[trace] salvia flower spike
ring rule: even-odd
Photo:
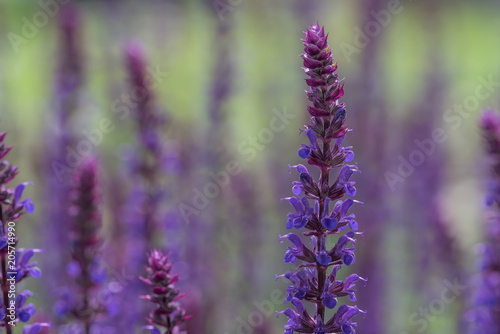
[[[10,164],[4,159],[12,148],[3,143],[7,133],[0,133],[0,241],[1,277],[2,297],[0,303],[0,327],[5,328],[5,333],[9,334],[13,333],[13,327],[20,323],[27,323],[36,311],[33,304],[28,302],[28,298],[35,295],[29,290],[21,291],[16,287],[15,300],[11,296],[11,285],[19,283],[30,276],[36,278],[41,277],[41,271],[36,266],[37,262],[30,262],[33,256],[42,251],[38,249],[27,249],[17,248],[18,240],[16,223],[24,213],[33,213],[35,208],[30,198],[23,198],[25,187],[33,183],[27,182],[18,184],[13,190],[6,185],[13,180],[19,172],[17,167]],[[24,326],[22,333],[37,334],[44,328],[48,328],[50,324],[42,323]]]
[[[132,235],[130,239],[138,247],[129,247],[132,253],[130,257],[134,266],[133,270],[137,270],[142,264],[142,255],[153,245],[156,238],[158,238],[163,213],[162,204],[165,199],[165,174],[173,167],[165,142],[162,137],[162,132],[167,124],[168,116],[161,111],[154,98],[153,87],[149,81],[148,66],[142,45],[137,42],[129,42],[126,47],[126,59],[132,91],[140,91],[143,96],[135,105],[132,111],[135,122],[137,137],[137,143],[134,149],[127,152],[127,164],[130,169],[130,176],[134,181],[133,195],[127,205],[131,213],[127,212],[126,220]],[[144,239],[144,242],[140,242],[136,239]],[[142,234],[141,238],[137,237],[140,232]]]
[[[489,164],[490,172],[486,201],[486,217],[488,217],[485,227],[486,240],[480,247],[481,255],[480,272],[477,279],[478,290],[476,291],[473,308],[468,314],[468,318],[472,322],[470,333],[500,333],[500,214],[500,113],[490,110],[488,110],[483,113],[480,123],[481,130],[483,134],[485,145],[485,149]]]
[[[125,57],[131,92],[140,92],[141,98],[136,100],[130,111],[130,116],[133,120],[136,136],[136,143],[124,152],[123,157],[131,187],[121,213],[124,228],[126,244],[124,255],[126,262],[123,267],[130,272],[139,272],[143,265],[143,257],[163,236],[161,227],[165,224],[165,217],[169,214],[165,206],[170,194],[166,185],[169,176],[177,167],[177,160],[169,145],[162,135],[168,124],[169,116],[162,110],[155,97],[154,90],[155,85],[148,70],[148,61],[142,44],[137,41],[132,41],[126,44]],[[137,295],[144,294],[143,286],[138,279],[130,283],[129,287],[121,295],[123,308],[120,312],[121,316],[119,320],[120,326],[124,330],[129,330],[131,326],[138,324],[146,313],[142,306],[136,303]],[[130,292],[136,290],[135,294]]]
[[[151,288],[151,294],[141,296],[142,299],[149,301],[154,304],[154,309],[148,314],[147,321],[152,324],[143,328],[149,330],[151,334],[177,334],[186,333],[180,331],[180,325],[189,318],[184,309],[176,301],[186,295],[180,293],[175,287],[175,283],[178,281],[179,275],[171,274],[172,262],[169,262],[169,255],[164,255],[161,251],[153,250],[148,256],[147,277],[141,277],[140,279]],[[164,328],[162,333],[158,327]]]
[[[356,195],[355,183],[349,179],[358,170],[356,166],[347,164],[354,156],[351,147],[342,147],[343,141],[349,130],[344,124],[346,113],[345,104],[338,101],[345,93],[336,73],[337,63],[333,61],[324,28],[316,24],[311,26],[306,32],[304,43],[303,65],[307,76],[306,83],[310,88],[306,95],[312,103],[307,109],[310,115],[310,122],[303,131],[308,141],[298,152],[299,157],[306,160],[308,165],[317,167],[321,173],[317,181],[313,179],[306,166],[301,164],[290,166],[290,171],[295,170],[299,175],[299,181],[293,182],[293,197],[286,198],[292,206],[294,212],[288,213],[287,229],[304,230],[303,235],[310,238],[313,247],[306,245],[298,235],[291,233],[280,237],[280,240],[286,239],[292,244],[285,253],[285,262],[300,264],[297,271],[279,276],[287,278],[292,283],[288,286],[285,302],[290,301],[294,307],[278,313],[283,313],[290,319],[285,326],[285,334],[300,333],[354,333],[355,322],[351,318],[360,313],[366,313],[354,306],[346,305],[339,305],[338,298],[348,296],[351,301],[355,301],[355,283],[367,280],[355,274],[351,274],[343,281],[337,280],[337,273],[343,265],[348,266],[355,262],[355,237],[360,234],[354,214],[348,212],[353,205],[359,202],[350,198],[341,200],[345,195],[352,197]],[[315,303],[315,315],[310,315],[303,302]],[[333,248],[328,247],[328,239],[333,235],[339,235]],[[337,308],[330,320],[326,316],[326,309]],[[330,183],[330,175],[333,171],[338,177]]]
[[[89,334],[96,323],[96,317],[108,312],[107,306],[104,302],[106,298],[101,298],[104,294],[103,284],[106,279],[106,272],[101,263],[101,257],[100,250],[102,242],[99,234],[102,224],[101,215],[99,211],[100,197],[98,174],[98,162],[93,158],[89,158],[75,171],[71,196],[72,205],[69,210],[72,221],[70,239],[72,261],[68,265],[67,272],[74,284],[70,290],[62,291],[60,299],[54,308],[57,315],[70,321],[76,321],[82,328],[84,333]]]

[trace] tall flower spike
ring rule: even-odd
[[[18,239],[16,222],[24,213],[34,213],[34,206],[29,198],[22,198],[26,186],[33,183],[27,182],[18,184],[13,190],[6,185],[15,178],[18,173],[18,168],[3,160],[12,148],[3,143],[7,133],[0,133],[0,257],[2,297],[0,303],[0,327],[4,327],[7,334],[13,333],[13,327],[20,322],[27,323],[36,311],[33,304],[28,302],[28,298],[34,295],[30,290],[20,291],[16,286],[13,298],[11,288],[12,284],[17,284],[30,276],[36,278],[41,277],[41,271],[36,266],[36,262],[30,262],[33,256],[41,250],[35,249],[25,249],[17,248]],[[48,328],[49,324],[37,324],[23,326],[23,333],[36,334],[40,332],[42,328]],[[14,303],[15,314],[11,313]]]
[[[141,97],[134,99],[130,115],[132,119],[136,137],[135,145],[125,152],[124,161],[126,168],[127,178],[130,182],[131,187],[121,214],[124,227],[126,246],[124,252],[126,261],[121,269],[131,273],[140,271],[143,264],[143,255],[161,241],[167,213],[165,203],[175,196],[169,196],[170,187],[166,186],[168,175],[176,171],[178,167],[177,153],[169,147],[163,135],[168,122],[168,114],[162,112],[155,99],[153,78],[148,72],[148,64],[144,50],[140,43],[135,41],[127,43],[124,54],[129,80],[129,88],[133,95]],[[144,288],[139,279],[129,282],[127,289],[122,291],[120,297],[120,303],[123,307],[116,322],[122,331],[127,331],[139,324],[146,313],[140,304],[135,303],[137,296],[144,293]]]
[[[52,297],[60,291],[60,287],[66,285],[65,267],[70,260],[69,252],[60,248],[66,246],[70,223],[70,218],[66,209],[70,206],[68,194],[70,190],[73,168],[69,167],[66,159],[69,148],[76,149],[81,129],[81,125],[76,117],[81,106],[81,100],[85,79],[85,64],[82,39],[82,17],[76,2],[71,1],[60,7],[60,12],[57,16],[59,31],[56,68],[54,87],[52,113],[49,115],[45,137],[46,141],[43,157],[45,161],[45,169],[41,171],[40,178],[45,181],[40,196],[44,208],[43,225],[44,252],[51,260],[46,262],[46,275],[42,283],[44,287],[43,292],[46,302],[52,308],[56,300]],[[80,162],[73,160],[76,164]]]
[[[467,315],[468,320],[472,321],[470,333],[500,333],[500,114],[493,111],[485,111],[480,121],[480,125],[485,141],[485,150],[489,161],[490,173],[490,179],[488,183],[486,202],[486,218],[485,231],[486,239],[480,248],[481,259],[477,285],[478,289],[475,296],[473,308]]]
[[[130,78],[130,86],[132,90],[140,92],[141,98],[136,101],[132,111],[136,129],[137,138],[135,148],[127,152],[126,162],[130,170],[130,177],[133,178],[134,187],[130,193],[133,193],[127,206],[131,212],[127,212],[126,221],[130,228],[131,237],[129,241],[133,243],[139,243],[139,239],[145,241],[131,250],[130,258],[135,266],[134,270],[138,270],[142,262],[140,255],[145,253],[152,246],[159,235],[161,219],[163,219],[162,205],[165,199],[165,176],[167,171],[175,168],[175,159],[170,159],[162,134],[167,122],[167,115],[160,112],[159,107],[155,101],[149,75],[147,71],[147,61],[141,44],[137,42],[130,42],[126,48],[126,62]]]
[[[89,159],[82,164],[75,172],[71,197],[72,203],[70,210],[72,221],[70,238],[71,254],[72,259],[67,268],[67,273],[74,285],[70,291],[63,291],[62,297],[54,308],[57,315],[70,321],[76,321],[83,329],[83,333],[89,334],[96,321],[96,317],[107,312],[106,306],[102,302],[105,298],[98,298],[96,293],[101,292],[102,286],[106,278],[105,271],[100,262],[100,249],[102,242],[99,235],[102,223],[99,210],[100,196],[98,187],[97,160]]]
[[[285,236],[295,247],[289,247],[285,257],[285,262],[301,261],[297,271],[283,275],[292,283],[287,289],[286,301],[291,301],[297,311],[290,309],[281,312],[290,318],[285,328],[285,334],[300,333],[354,333],[355,323],[350,319],[359,313],[365,313],[354,306],[340,305],[331,319],[326,319],[325,308],[335,308],[340,297],[349,296],[352,302],[356,300],[354,286],[357,281],[365,279],[353,274],[342,281],[336,279],[337,273],[343,265],[350,266],[355,260],[355,236],[359,234],[355,215],[347,213],[352,205],[360,202],[350,199],[339,200],[346,195],[355,197],[356,191],[350,177],[358,170],[356,166],[345,164],[354,157],[350,147],[341,146],[349,130],[344,124],[346,113],[345,105],[337,100],[343,96],[344,91],[336,73],[337,63],[334,63],[323,27],[312,25],[305,33],[303,63],[305,72],[308,76],[306,83],[310,88],[306,95],[312,103],[307,109],[310,115],[310,123],[304,127],[309,145],[303,145],[298,154],[300,158],[307,159],[307,163],[318,168],[320,172],[319,180],[315,181],[303,164],[289,167],[298,171],[299,181],[294,181],[292,191],[296,196],[287,199],[296,212],[288,214],[287,229],[304,229],[303,235],[311,237],[312,249],[305,245],[297,235],[291,233]],[[336,246],[329,248],[327,240],[330,235],[338,235],[347,229],[351,230],[337,238]],[[302,301],[314,303],[316,307],[314,316],[310,316]],[[338,175],[335,181],[330,182],[330,175],[336,169]],[[332,211],[328,208],[334,203]]]
[[[152,325],[143,327],[149,330],[151,334],[158,334],[162,333],[156,326],[165,328],[163,334],[181,334],[186,332],[180,332],[180,326],[189,318],[182,307],[176,301],[185,295],[180,293],[174,286],[180,276],[171,274],[172,264],[169,260],[169,255],[164,255],[161,251],[153,250],[148,256],[147,277],[141,277],[141,280],[151,288],[152,293],[141,297],[143,299],[149,301],[154,304],[154,310],[151,311],[147,319]]]

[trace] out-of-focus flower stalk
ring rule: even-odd
[[[295,0],[293,3],[293,7],[295,11],[298,18],[300,18],[300,23],[303,24],[309,24],[316,16],[317,18],[316,12],[318,11],[319,7],[319,3],[317,2],[311,1]]]
[[[303,235],[311,238],[312,248],[307,247],[298,235],[290,233],[279,238],[288,240],[294,245],[288,247],[284,262],[295,263],[298,259],[301,263],[296,272],[281,275],[292,282],[287,289],[286,301],[291,301],[297,311],[289,308],[282,312],[290,319],[284,329],[286,334],[299,333],[354,333],[355,323],[349,319],[361,312],[356,306],[340,305],[332,318],[326,319],[326,308],[331,309],[337,307],[337,298],[347,296],[355,302],[355,283],[360,280],[367,281],[356,274],[352,274],[343,281],[337,279],[337,273],[343,265],[349,266],[354,263],[355,237],[360,234],[354,214],[347,214],[351,206],[360,202],[350,199],[340,200],[344,195],[355,196],[356,190],[350,178],[358,170],[356,166],[345,164],[354,158],[351,147],[342,147],[346,134],[350,131],[344,124],[346,116],[345,104],[338,101],[345,93],[336,73],[337,63],[334,63],[323,27],[312,25],[306,32],[303,59],[304,69],[309,78],[305,80],[310,89],[306,95],[312,103],[307,109],[311,117],[304,131],[311,145],[303,145],[298,153],[301,158],[306,159],[309,165],[318,167],[320,175],[317,183],[304,165],[290,166],[290,170],[295,169],[299,174],[299,181],[292,183],[294,196],[287,199],[296,211],[288,215],[287,228],[306,229]],[[327,238],[333,235],[338,235],[347,229],[352,230],[341,235],[333,248],[328,247]],[[315,315],[311,316],[303,304],[303,300],[315,304]],[[330,174],[335,169],[339,171],[336,180],[330,184]],[[334,202],[333,210],[330,210],[329,202]],[[311,208],[310,199],[315,203]]]
[[[353,145],[364,148],[364,154],[358,161],[361,166],[370,166],[362,172],[364,176],[357,185],[358,189],[370,200],[360,214],[358,219],[371,222],[364,226],[364,241],[357,250],[358,258],[357,267],[361,276],[369,277],[370,283],[357,300],[360,308],[369,310],[365,318],[358,326],[357,330],[362,333],[381,334],[386,330],[384,320],[389,312],[385,309],[378,306],[383,303],[387,295],[387,279],[386,274],[388,265],[379,259],[383,258],[384,242],[389,239],[389,229],[388,225],[390,214],[388,207],[389,196],[379,196],[388,189],[379,176],[387,170],[389,145],[388,130],[392,128],[394,121],[389,115],[387,104],[384,74],[380,63],[385,51],[383,47],[386,34],[388,29],[382,27],[380,33],[368,41],[365,47],[359,49],[359,54],[350,52],[347,56],[350,60],[359,62],[355,76],[350,79],[352,89],[349,95],[349,103],[352,110],[363,110],[363,117],[358,117],[352,122],[356,132],[363,135],[353,137]],[[372,13],[387,9],[388,0],[362,0],[359,8],[361,12],[359,27],[365,27],[374,19]]]
[[[240,233],[239,237],[240,255],[242,267],[240,269],[242,281],[246,282],[245,286],[242,286],[239,292],[242,300],[246,300],[251,299],[258,287],[259,259],[259,250],[262,245],[260,234],[262,230],[262,218],[255,212],[261,212],[257,201],[258,197],[255,182],[250,174],[246,173],[242,173],[234,177],[232,187],[234,190],[232,210],[231,215],[239,218]]]
[[[73,172],[75,167],[80,163],[75,155],[69,152],[76,149],[76,137],[74,129],[74,117],[78,109],[82,85],[84,80],[83,69],[83,56],[80,48],[81,18],[77,6],[70,3],[61,7],[59,17],[59,52],[54,87],[54,110],[46,137],[48,142],[45,158],[47,166],[44,170],[46,182],[43,189],[45,200],[43,204],[47,211],[44,232],[46,256],[51,260],[46,262],[47,272],[46,279],[42,281],[46,288],[46,298],[52,302],[55,298],[51,298],[64,282],[65,273],[64,269],[69,260],[68,252],[60,250],[62,246],[66,244],[69,228],[70,219],[66,209],[70,205],[68,195]],[[46,197],[45,194],[52,194]]]
[[[210,121],[209,142],[215,145],[210,149],[210,157],[216,159],[224,150],[225,138],[223,130],[226,124],[226,114],[225,110],[228,99],[232,91],[233,79],[233,67],[231,58],[230,37],[232,26],[231,20],[226,20],[219,23],[217,27],[217,34],[215,43],[217,44],[216,62],[213,74],[213,79],[210,86],[210,101],[208,109],[208,113]]]
[[[427,59],[427,71],[419,78],[422,93],[416,94],[414,105],[410,110],[408,124],[403,130],[408,138],[407,147],[412,147],[416,142],[426,155],[424,163],[415,167],[415,171],[406,179],[405,184],[399,184],[400,195],[403,199],[399,217],[404,220],[408,234],[408,240],[413,250],[410,261],[414,263],[409,281],[413,284],[411,288],[416,297],[412,299],[411,310],[432,299],[441,292],[443,280],[463,281],[463,255],[453,235],[450,222],[446,221],[440,197],[445,182],[448,163],[446,145],[432,139],[437,129],[444,129],[443,116],[445,110],[449,84],[449,78],[443,63],[443,51],[439,32],[441,27],[439,18],[444,9],[440,3],[429,0],[424,0],[420,4],[421,19],[428,20],[425,31]],[[463,299],[461,295],[456,298],[455,305],[461,308]],[[456,312],[457,317],[462,312]],[[412,216],[406,213],[413,212]]]
[[[166,223],[165,201],[169,198],[167,196],[166,176],[176,168],[174,158],[170,155],[163,136],[163,132],[168,122],[167,115],[161,112],[155,100],[153,91],[155,87],[148,72],[147,63],[142,45],[136,41],[127,43],[125,50],[125,56],[126,68],[129,75],[129,84],[131,95],[138,97],[131,100],[129,114],[135,128],[136,142],[131,149],[127,151],[124,158],[131,187],[122,212],[123,229],[125,233],[124,239],[126,247],[124,251],[126,262],[123,269],[128,273],[135,273],[141,270],[144,254],[156,244],[160,243]],[[143,293],[143,287],[138,280],[133,280],[126,283],[125,289],[121,293],[121,302],[122,308],[120,312],[119,327],[123,330],[129,330],[139,324],[145,310],[141,305],[134,302],[137,295]]]
[[[102,224],[102,219],[99,207],[101,202],[101,198],[98,175],[98,168],[96,159],[89,158],[75,171],[71,199],[72,203],[69,210],[71,218],[70,251],[72,259],[67,268],[67,272],[72,282],[71,289],[63,292],[62,297],[56,305],[55,310],[57,315],[69,321],[76,321],[81,324],[85,334],[90,334],[98,316],[107,313],[104,294],[99,294],[106,279],[106,272],[102,266],[100,250],[103,241],[99,235]]]
[[[190,291],[184,300],[185,309],[192,317],[190,321],[185,323],[185,329],[188,333],[209,332],[208,325],[213,318],[209,316],[213,311],[210,305],[214,305],[208,295],[213,293],[214,283],[212,271],[214,270],[212,264],[214,260],[207,251],[207,236],[211,235],[212,226],[207,219],[207,215],[190,215],[188,224],[182,220],[183,228],[179,231],[178,227],[166,232],[168,236],[177,233],[174,237],[179,239],[176,243],[172,243],[172,236],[168,240],[169,249],[181,249],[182,257],[178,259],[190,265],[185,266],[178,286],[184,291]],[[192,195],[191,190],[199,181],[199,162],[198,157],[204,153],[206,148],[196,144],[194,137],[183,137],[181,144],[179,160],[182,166],[178,178],[184,181],[182,185],[177,185],[175,190],[179,199]],[[191,240],[187,244],[185,240]]]
[[[405,190],[407,206],[404,210],[410,210],[416,212],[407,222],[412,233],[417,238],[411,237],[415,241],[413,246],[415,250],[427,249],[426,253],[415,251],[416,261],[419,265],[415,268],[416,286],[415,292],[420,292],[427,289],[430,298],[439,292],[430,289],[433,274],[449,275],[454,279],[461,277],[460,255],[448,224],[444,219],[439,203],[439,194],[444,181],[447,164],[446,151],[437,143],[431,143],[426,139],[418,139],[432,150],[423,165],[419,167],[408,181]],[[411,113],[413,117],[406,131],[411,139],[420,138],[425,138],[432,135],[434,129],[441,127],[442,115],[445,108],[446,82],[446,73],[440,70],[442,66],[439,59],[439,48],[437,40],[431,39],[429,51],[429,71],[423,79],[424,85],[424,92],[417,100]],[[430,104],[434,108],[427,108]]]
[[[161,206],[164,199],[166,164],[165,148],[162,133],[167,121],[166,115],[160,112],[153,95],[152,86],[148,84],[147,64],[142,46],[137,42],[130,42],[126,48],[126,63],[130,79],[131,91],[140,93],[140,98],[135,100],[131,111],[131,116],[135,122],[137,138],[136,149],[130,153],[127,161],[134,187],[132,192],[134,196],[130,200],[133,204],[135,211],[128,220],[133,230],[132,236],[134,240],[144,240],[144,247],[149,247],[155,242],[155,238],[159,237],[160,225],[162,217]],[[137,254],[134,248],[136,263],[140,263],[139,254],[143,254],[147,251]]]
[[[227,115],[228,101],[233,90],[234,78],[234,72],[232,55],[234,51],[232,37],[233,20],[228,16],[225,20],[219,20],[217,24],[213,42],[214,48],[214,67],[209,88],[209,103],[207,107],[209,122],[206,137],[206,144],[203,148],[206,158],[203,184],[210,180],[208,173],[218,173],[224,170],[226,163],[231,160],[232,154],[227,144],[227,139],[230,132],[227,122]],[[214,261],[212,257],[207,257],[211,270],[206,273],[206,279],[211,288],[203,292],[207,304],[216,303],[218,296],[228,288],[236,289],[223,273],[228,271],[230,265],[228,259],[221,255],[231,251],[224,240],[234,240],[237,236],[237,230],[229,227],[232,223],[228,216],[228,199],[225,192],[224,186],[220,186],[220,193],[204,211],[202,218],[197,221],[209,227],[205,227],[210,239],[211,252],[218,254],[218,260]],[[217,309],[207,307],[204,312],[206,316],[205,323],[221,327],[204,328],[207,331],[220,331],[227,319],[236,316],[237,309],[233,307],[227,307],[227,303],[219,304],[221,307]],[[202,254],[207,251],[206,246],[197,253]],[[222,183],[230,182],[233,180],[226,180]]]
[[[64,131],[69,120],[73,115],[77,109],[78,97],[78,92],[83,82],[83,56],[80,47],[80,41],[81,19],[79,11],[75,5],[70,4],[61,8],[60,21],[59,20],[60,32],[60,51],[58,67],[58,71],[56,77],[56,87],[58,118],[60,125],[60,129]],[[64,144],[69,144],[70,140],[69,133],[62,133]]]

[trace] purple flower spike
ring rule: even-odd
[[[35,254],[42,250],[17,248],[18,240],[18,227],[17,222],[22,215],[35,212],[30,198],[22,199],[26,186],[34,184],[30,182],[19,183],[13,190],[6,185],[15,178],[18,173],[17,167],[10,164],[4,159],[12,147],[6,146],[4,142],[7,133],[0,133],[0,240],[1,272],[5,273],[0,278],[2,294],[0,305],[0,327],[5,328],[5,334],[13,334],[13,326],[28,322],[36,311],[33,303],[27,303],[29,297],[35,295],[28,290],[22,291],[18,290],[17,284],[29,277],[37,278],[41,276],[41,270],[36,267],[36,262],[30,262]],[[24,325],[22,334],[37,334],[46,324]],[[15,284],[16,296],[15,301],[11,296],[11,284]],[[11,317],[11,307],[10,303],[14,303],[15,315]],[[12,259],[12,255],[15,261],[6,261]]]
[[[487,186],[486,200],[485,217],[491,217],[484,222],[484,231],[485,239],[483,244],[479,247],[481,259],[480,260],[480,270],[476,278],[476,289],[473,302],[471,309],[465,316],[470,323],[470,331],[467,333],[500,333],[500,327],[500,208],[500,113],[492,110],[487,110],[483,114],[480,120],[480,126],[484,139],[486,153],[490,169],[489,178]]]
[[[310,115],[310,121],[301,132],[305,131],[310,145],[303,144],[298,153],[299,157],[306,160],[309,165],[317,167],[320,175],[319,180],[315,180],[304,165],[290,165],[289,170],[296,169],[299,175],[298,180],[293,182],[292,191],[295,197],[286,198],[295,210],[288,215],[286,228],[304,229],[303,235],[311,237],[312,249],[304,245],[300,237],[295,234],[287,234],[279,239],[287,238],[293,245],[286,251],[284,261],[290,263],[300,262],[298,272],[289,273],[276,277],[285,277],[291,282],[286,291],[285,301],[291,301],[296,310],[288,309],[277,314],[286,314],[289,319],[285,329],[285,334],[301,333],[315,333],[319,334],[334,333],[353,334],[356,323],[349,319],[362,312],[354,306],[341,305],[333,317],[329,320],[325,318],[325,308],[333,309],[337,306],[341,297],[349,297],[351,301],[355,301],[355,282],[367,280],[353,273],[343,281],[336,280],[337,272],[344,266],[349,266],[355,262],[355,236],[359,235],[357,222],[354,214],[348,213],[354,203],[361,203],[350,198],[341,200],[345,195],[352,197],[356,195],[355,182],[350,180],[357,170],[356,165],[347,165],[355,157],[351,146],[342,146],[348,132],[352,132],[344,124],[347,114],[344,103],[338,101],[344,95],[344,87],[339,81],[336,73],[337,63],[333,61],[324,28],[314,24],[306,32],[304,43],[303,66],[307,76],[306,83],[309,87],[307,98],[313,104],[306,108]],[[310,316],[302,302],[315,303],[315,314]],[[336,243],[332,248],[328,247],[327,238],[338,235]],[[330,202],[334,203],[331,213],[329,206]],[[330,182],[330,175],[338,175]],[[349,232],[342,232],[348,228]]]
[[[151,67],[148,62],[146,50],[139,41],[129,41],[124,48],[124,59],[128,77],[128,87],[127,91],[130,98],[129,110],[121,116],[131,122],[135,135],[134,144],[124,152],[123,156],[124,177],[129,180],[128,196],[123,201],[121,210],[116,217],[116,227],[123,235],[115,238],[113,247],[118,251],[124,251],[120,263],[116,263],[116,268],[124,268],[128,272],[140,272],[143,266],[143,257],[150,249],[155,247],[164,235],[164,228],[166,224],[166,216],[171,214],[164,205],[170,197],[174,196],[169,189],[168,183],[170,175],[179,171],[179,162],[177,148],[173,146],[171,141],[166,140],[164,135],[169,122],[169,116],[156,99],[155,88],[162,79],[162,74],[152,74]],[[141,305],[135,302],[136,295],[144,294],[143,288],[139,281],[132,281],[128,288],[119,294],[120,316],[112,322],[122,331],[136,330],[135,326],[141,321],[143,311]]]
[[[100,265],[100,249],[102,242],[99,234],[103,223],[99,209],[101,199],[98,175],[98,162],[93,158],[89,158],[74,172],[72,191],[70,197],[72,204],[68,211],[71,217],[70,251],[72,260],[67,267],[67,273],[74,285],[70,286],[71,299],[66,293],[61,293],[61,297],[56,306],[62,322],[81,325],[87,332],[96,326],[95,320],[98,316],[106,314],[107,306],[104,302],[104,291],[102,285],[102,271]]]
[[[139,278],[152,289],[152,294],[141,296],[141,298],[154,304],[154,310],[152,310],[146,320],[153,325],[145,327],[152,334],[158,334],[162,332],[156,326],[165,328],[164,333],[168,334],[181,333],[180,327],[184,322],[190,318],[185,311],[176,301],[186,295],[181,293],[174,286],[178,279],[179,275],[173,275],[171,272],[172,264],[169,260],[169,255],[164,255],[161,251],[153,250],[148,256],[147,277]]]

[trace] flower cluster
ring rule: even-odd
[[[481,118],[480,125],[485,141],[485,147],[491,170],[486,199],[486,213],[487,219],[485,229],[486,240],[484,244],[480,246],[481,254],[480,272],[478,286],[479,288],[476,294],[474,302],[474,309],[469,313],[469,317],[472,322],[471,333],[500,333],[500,114],[493,111],[486,111]]]
[[[81,106],[81,95],[84,82],[84,59],[81,36],[82,28],[81,16],[76,3],[70,2],[60,7],[60,12],[57,16],[59,37],[57,43],[56,69],[54,79],[52,112],[47,114],[48,120],[46,132],[43,137],[45,142],[43,159],[45,160],[43,174],[43,187],[41,199],[44,210],[42,218],[44,246],[46,257],[52,259],[44,264],[46,276],[42,282],[44,288],[43,293],[49,308],[53,308],[58,299],[52,297],[58,294],[62,286],[67,286],[66,267],[70,260],[69,253],[66,246],[71,222],[67,209],[70,205],[69,193],[74,169],[81,163],[85,154],[78,153],[77,145],[81,126],[77,116],[79,110]],[[69,149],[74,150],[71,159],[67,161]],[[53,327],[57,327],[57,319],[53,317]]]
[[[156,245],[160,244],[159,240],[163,237],[162,229],[165,225],[167,213],[164,205],[168,198],[167,172],[176,168],[176,158],[172,159],[167,149],[167,144],[163,137],[163,131],[167,125],[168,117],[166,113],[162,113],[155,99],[154,89],[157,84],[149,73],[147,59],[141,42],[131,41],[126,46],[124,51],[125,63],[128,75],[129,92],[133,100],[123,117],[130,116],[136,139],[133,146],[125,150],[123,157],[126,176],[131,186],[120,213],[120,220],[123,224],[123,242],[124,254],[122,267],[128,272],[139,272],[143,265],[143,255]],[[138,295],[145,293],[144,287],[137,278],[130,282],[126,291],[120,294],[121,304],[125,306],[120,312],[121,316],[118,322],[123,330],[127,330],[139,323],[146,313],[135,301]]]
[[[319,180],[315,181],[305,166],[301,164],[290,167],[290,171],[295,169],[299,175],[299,181],[293,182],[292,190],[295,196],[286,199],[296,211],[288,214],[287,229],[305,229],[304,236],[311,239],[312,247],[308,247],[297,234],[291,233],[280,237],[280,241],[287,238],[292,244],[286,252],[284,261],[290,263],[302,261],[296,272],[284,274],[276,277],[286,277],[291,283],[287,289],[286,301],[290,301],[295,308],[282,311],[289,319],[285,329],[285,334],[300,333],[354,333],[355,323],[350,319],[361,312],[356,306],[341,305],[330,319],[326,319],[325,310],[336,308],[339,297],[348,296],[351,301],[355,301],[355,283],[360,280],[367,281],[355,274],[350,275],[343,282],[337,279],[337,273],[343,265],[349,266],[355,262],[355,237],[361,233],[357,232],[358,226],[354,214],[347,213],[352,205],[359,202],[349,198],[340,200],[344,195],[355,196],[356,190],[350,178],[358,170],[356,166],[347,164],[354,156],[351,147],[342,147],[346,134],[350,131],[344,124],[346,116],[345,105],[337,100],[345,93],[336,73],[337,63],[334,63],[323,27],[314,24],[307,30],[304,42],[303,66],[307,76],[306,82],[310,89],[306,95],[312,103],[307,109],[310,115],[310,123],[305,126],[305,133],[310,143],[302,146],[298,153],[299,157],[306,159],[308,164],[317,167],[320,173]],[[328,247],[327,238],[332,235],[339,235],[348,229],[350,230],[339,237],[333,249]],[[311,316],[303,305],[303,301],[314,303],[316,307],[315,315]],[[330,183],[330,172],[339,169],[336,181]],[[329,209],[332,202],[334,209]]]
[[[62,317],[68,317],[76,320],[85,328],[85,333],[89,333],[91,328],[94,324],[96,316],[107,312],[106,306],[101,299],[96,297],[96,292],[100,290],[106,278],[106,273],[100,262],[100,249],[102,241],[99,235],[102,223],[98,206],[100,202],[100,194],[98,188],[97,163],[95,159],[89,159],[83,163],[74,175],[74,183],[71,196],[72,204],[70,208],[70,214],[72,221],[70,239],[70,244],[72,261],[68,264],[67,273],[75,283],[74,290],[62,291],[62,297],[55,307],[56,313]]]
[[[5,328],[7,334],[13,333],[13,328],[19,322],[27,323],[36,311],[32,303],[27,303],[29,297],[34,295],[31,291],[27,290],[17,293],[15,300],[11,300],[9,289],[12,283],[18,284],[26,278],[31,277],[37,278],[41,276],[41,271],[36,266],[36,262],[30,262],[35,253],[41,252],[37,249],[21,249],[16,247],[18,242],[15,223],[24,213],[34,213],[34,207],[30,198],[22,199],[26,185],[33,184],[28,182],[18,184],[13,190],[6,185],[13,180],[19,172],[17,167],[10,164],[4,159],[12,148],[3,143],[7,133],[0,133],[0,241],[1,275],[2,297],[0,303],[0,326]],[[44,323],[28,325],[23,328],[23,333],[36,334],[50,325]],[[11,305],[14,301],[14,313]]]
[[[141,277],[141,280],[151,288],[153,294],[141,296],[142,299],[150,301],[155,305],[155,309],[151,311],[147,319],[153,326],[147,326],[143,328],[150,330],[150,334],[161,334],[161,332],[156,326],[164,327],[164,334],[180,334],[180,325],[190,317],[186,315],[184,309],[175,301],[186,295],[180,293],[174,286],[180,276],[171,274],[172,264],[169,260],[169,255],[164,255],[161,251],[153,250],[148,257],[148,265],[146,268],[148,274],[147,278]]]

